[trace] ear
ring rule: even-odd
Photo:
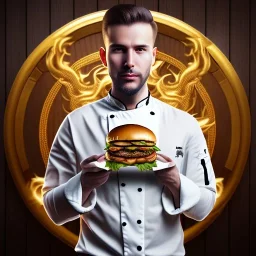
[[[156,57],[157,51],[157,47],[154,47],[153,50],[152,54],[153,53],[152,65],[154,65]]]
[[[104,66],[107,66],[106,55],[106,51],[102,46],[99,51],[100,57],[102,62]]]

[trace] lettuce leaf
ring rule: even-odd
[[[156,151],[162,151],[156,146],[151,147]]]
[[[110,148],[110,144],[108,143],[106,143],[106,148],[105,146],[104,150],[108,150]]]
[[[115,162],[111,161],[106,161],[106,163],[105,167],[109,167],[108,168],[113,171],[117,171],[121,168],[124,167],[131,166],[131,165],[120,163]],[[152,170],[153,170],[153,167],[157,167],[156,161],[150,163],[136,164],[132,165],[135,166],[141,171]]]
[[[105,167],[109,167],[108,168],[113,171],[118,171],[120,168],[129,166],[129,165],[121,163],[119,163],[111,161],[106,161],[106,163]]]
[[[150,163],[136,164],[135,165],[140,171],[153,170],[153,167],[157,167],[156,161]]]

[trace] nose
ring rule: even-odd
[[[126,59],[125,66],[128,68],[133,68],[134,66],[134,57],[132,51],[127,51]]]

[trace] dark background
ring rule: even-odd
[[[232,63],[242,82],[248,98],[251,110],[252,126],[252,140],[250,153],[242,179],[234,195],[222,213],[209,228],[196,238],[186,244],[187,255],[192,256],[230,256],[255,255],[256,247],[255,237],[256,227],[256,206],[255,202],[256,188],[256,135],[255,131],[256,125],[256,52],[255,48],[256,40],[256,1],[250,0],[170,0],[142,0],[132,1],[110,0],[106,1],[100,0],[22,0],[18,1],[12,0],[0,1],[0,32],[1,36],[0,45],[1,59],[0,76],[1,80],[0,93],[0,119],[3,124],[5,104],[14,79],[26,58],[42,40],[54,31],[73,19],[92,12],[109,8],[114,4],[123,3],[135,3],[146,7],[151,10],[162,12],[182,20],[199,30],[216,44]],[[0,229],[0,255],[35,256],[75,255],[72,249],[52,235],[34,218],[23,202],[14,184],[4,156],[3,129],[1,124],[0,129]]]

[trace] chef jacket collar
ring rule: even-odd
[[[111,94],[111,89],[108,94],[108,101],[109,101],[111,105],[115,106],[122,110],[127,110],[127,108],[125,104],[121,101],[115,97]],[[139,108],[149,104],[150,94],[149,90],[148,92],[148,96],[137,103],[135,108]]]

